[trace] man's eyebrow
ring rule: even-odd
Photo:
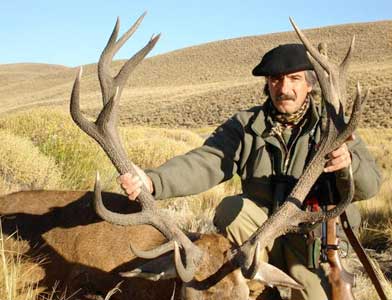
[[[293,74],[289,75],[289,77],[296,78],[302,78],[301,74]]]

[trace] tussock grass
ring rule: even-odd
[[[174,156],[185,153],[202,144],[203,140],[200,136],[187,130],[181,129],[168,129],[146,128],[139,127],[135,128],[125,128],[121,130],[126,149],[129,157],[134,163],[143,168],[152,168],[160,165]]]
[[[2,119],[0,127],[9,131],[16,135],[30,139],[33,144],[40,150],[42,154],[47,156],[54,160],[62,173],[62,183],[61,188],[70,189],[87,189],[91,187],[93,183],[96,170],[105,175],[113,173],[113,168],[108,159],[96,144],[85,135],[72,121],[68,113],[58,110],[39,108],[11,115]]]
[[[62,187],[61,174],[60,168],[57,167],[55,160],[41,153],[37,147],[28,139],[14,135],[7,131],[0,130],[0,139],[2,142],[0,149],[0,194],[5,194],[19,190],[34,189],[50,189]]]

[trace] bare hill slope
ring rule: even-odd
[[[266,51],[279,44],[298,41],[293,31],[265,35],[245,37],[215,42],[187,48],[152,57],[146,60],[136,69],[123,93],[121,121],[127,123],[160,126],[179,126],[194,127],[218,124],[236,111],[250,107],[263,101],[262,89],[263,79],[253,77],[250,72]],[[372,88],[363,123],[365,127],[391,127],[390,119],[392,94],[392,21],[377,22],[342,25],[306,30],[308,36],[316,45],[321,41],[328,43],[330,51],[329,56],[337,61],[342,59],[349,45],[352,35],[356,35],[356,45],[350,75],[350,86],[352,92],[356,81],[360,81],[363,86]],[[16,65],[0,65],[0,93],[1,113],[17,110],[36,105],[67,105],[76,69],[58,66],[18,64]],[[83,108],[87,113],[96,114],[100,105],[100,93],[96,73],[96,65],[87,65],[82,80],[82,96]],[[114,67],[119,67],[122,62],[117,60]]]

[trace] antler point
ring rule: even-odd
[[[120,16],[117,16],[115,27],[118,27],[120,24]]]
[[[361,86],[359,81],[358,80],[356,85],[358,93],[361,94]]]
[[[100,174],[98,170],[96,172],[96,182],[99,182],[100,180]]]
[[[83,71],[83,67],[81,66],[80,65],[79,69],[77,77],[78,77],[78,80],[81,80],[82,75]]]

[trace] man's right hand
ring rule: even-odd
[[[145,172],[135,165],[133,165],[135,168],[138,175],[139,176],[134,176],[130,173],[126,173],[118,177],[118,180],[121,186],[121,187],[127,195],[130,200],[135,200],[139,195],[141,191],[143,184],[147,187],[147,190],[151,193],[153,193],[153,185],[151,179],[147,176]]]

